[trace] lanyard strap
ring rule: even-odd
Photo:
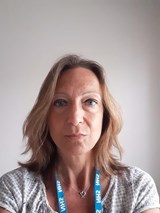
[[[94,200],[95,209],[95,213],[102,213],[102,206],[101,191],[100,178],[100,174],[99,170],[96,169],[95,173],[94,188],[94,198],[95,202]]]
[[[94,187],[94,199],[95,213],[102,213],[102,209],[101,194],[100,176],[100,174],[99,169],[98,171],[96,168],[95,172]],[[64,192],[63,191],[62,186],[59,179],[57,175],[56,176],[56,185],[57,195],[58,201],[59,213],[68,213],[66,203],[64,196]]]
[[[60,182],[57,175],[56,176],[56,186],[57,194],[58,202],[59,212],[62,213],[67,213],[66,200],[65,202],[64,194],[61,183]]]

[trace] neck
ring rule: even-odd
[[[95,166],[94,163],[93,155],[91,154],[87,155],[79,156],[71,156],[67,157],[67,156],[58,155],[58,159],[56,169],[56,171],[61,180],[69,187],[72,187],[78,190],[86,189],[93,183]]]

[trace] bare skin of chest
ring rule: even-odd
[[[86,195],[85,198],[81,198],[81,197],[78,192],[73,191],[73,189],[71,188],[66,188],[64,185],[63,187],[65,194],[65,198],[68,212],[71,213],[82,213],[94,212],[94,191],[93,187],[89,187],[91,188],[88,190]],[[56,190],[52,188],[52,190],[48,188],[46,191],[48,201],[51,208],[58,212],[58,202],[57,197]],[[108,186],[108,182],[109,180],[105,179],[107,180],[103,180],[101,184],[102,192],[102,196],[104,196],[107,191]]]
[[[82,212],[86,213],[90,212],[94,212],[94,200],[93,191],[92,189],[88,191],[87,196],[86,194],[85,198],[81,198],[78,192],[73,192],[72,189],[65,192],[65,198],[68,212],[71,213],[82,213]],[[56,210],[58,213],[58,207],[57,202],[58,204],[57,197],[55,196],[53,196],[53,192],[50,192],[50,190],[47,190],[47,195],[48,201],[52,209]]]

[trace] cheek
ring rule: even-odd
[[[56,121],[50,121],[48,127],[49,125],[49,130],[51,134],[56,134],[60,132],[62,128],[61,126],[63,125],[58,121],[54,122]]]
[[[53,129],[51,128],[55,128],[59,126],[61,126],[59,125],[63,122],[64,118],[63,113],[56,113],[53,111],[52,110],[49,116],[48,123],[50,128]]]
[[[52,113],[49,118],[48,121],[48,126],[51,137],[53,138],[53,135],[54,137],[57,133],[58,134],[60,126],[60,120],[56,117],[58,116],[56,116]]]
[[[99,113],[99,114],[94,117],[96,118],[93,118],[91,122],[92,128],[93,133],[97,134],[101,134],[102,129],[103,117],[103,113]]]
[[[49,117],[48,122],[48,126],[50,134],[52,138],[55,143],[58,141],[62,140],[64,131],[66,129],[65,120],[66,120],[65,118],[65,114],[63,113],[55,113],[52,111]]]

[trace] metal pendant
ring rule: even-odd
[[[86,194],[86,191],[83,191],[79,192],[81,198],[85,198]]]

